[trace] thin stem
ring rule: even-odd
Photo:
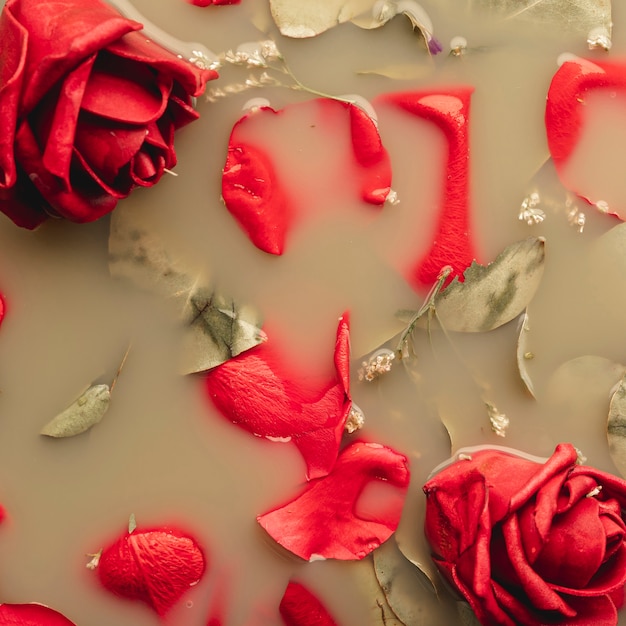
[[[129,344],[113,379],[110,385],[109,391],[112,393],[117,381],[127,359],[129,352],[131,348],[132,344]]]
[[[405,347],[408,341],[409,336],[413,333],[418,322],[425,312],[429,311],[429,321],[432,314],[431,311],[436,315],[435,301],[442,289],[446,281],[454,269],[448,265],[442,268],[435,283],[429,292],[423,304],[411,320],[406,328],[401,335],[397,350],[399,359],[402,359],[402,355]]]

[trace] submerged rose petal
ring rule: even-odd
[[[317,597],[302,584],[294,581],[290,581],[286,589],[280,604],[279,608],[281,616],[286,626],[338,626],[327,610]]]
[[[125,534],[103,550],[97,569],[100,582],[110,592],[120,597],[145,603],[160,616],[164,616],[184,595],[191,587],[196,585],[204,574],[206,563],[203,551],[195,539],[183,531],[168,526],[154,529],[136,529]]]
[[[406,457],[385,446],[358,441],[345,448],[340,454],[334,467],[328,476],[311,481],[297,497],[284,505],[257,517],[259,523],[275,541],[294,554],[306,560],[314,560],[330,558],[345,560],[362,559],[389,538],[398,525],[409,480],[408,462]],[[365,487],[373,481],[382,481],[400,490],[401,495],[382,512],[378,511],[374,520],[357,511],[357,503]]]
[[[450,282],[456,275],[463,281],[463,273],[475,258],[475,249],[471,234],[469,187],[469,121],[470,99],[474,88],[462,86],[445,90],[414,91],[382,95],[378,102],[391,104],[438,126],[444,134],[448,144],[448,153],[442,178],[442,190],[440,206],[430,249],[407,272],[409,282],[421,291],[432,286],[445,266],[452,266],[452,271],[446,282]]]
[[[280,110],[274,110],[268,106],[256,107],[244,116],[234,125],[230,135],[228,151],[222,179],[222,196],[226,206],[255,245],[262,250],[272,254],[281,255],[284,251],[286,239],[299,208],[296,193],[290,195],[286,190],[287,184],[276,170],[269,155],[262,147],[253,145],[246,139],[246,123],[261,116],[275,116],[295,107],[310,106],[310,101],[291,105]],[[376,124],[364,109],[354,104],[328,98],[321,98],[312,101],[317,107],[315,113],[320,116],[319,125],[326,127],[328,115],[342,108],[348,112],[353,161],[357,171],[359,195],[364,202],[382,206],[390,192],[391,178],[391,167],[388,154],[382,144]]]
[[[241,0],[185,0],[189,3],[195,6],[202,7],[212,6],[231,5],[239,4]]]
[[[557,173],[563,185],[593,205],[602,206],[599,199],[593,200],[586,193],[567,166],[581,138],[587,94],[594,90],[626,90],[626,64],[623,60],[619,62],[611,61],[590,60],[575,57],[563,62],[553,77],[548,92],[545,116],[545,122],[548,145]],[[619,214],[611,212],[621,219],[625,218],[626,210],[622,207]]]
[[[0,604],[0,623],[3,626],[75,626],[75,624],[60,613],[43,605],[34,603],[28,603],[26,604]]]
[[[347,418],[351,408],[349,389],[349,316],[345,314],[339,319],[334,352],[335,374],[332,378],[316,380],[309,376],[296,376],[284,363],[284,356],[278,353],[269,341],[238,356],[209,371],[206,376],[206,391],[217,409],[229,420],[252,433],[273,440],[295,443],[304,458],[307,468],[307,477],[312,478],[326,475],[334,465]]]

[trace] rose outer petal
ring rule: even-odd
[[[306,486],[302,493],[289,502],[257,517],[257,521],[275,541],[294,554],[305,560],[333,559],[350,560],[362,559],[388,539],[397,528],[402,510],[404,496],[409,483],[409,471],[406,457],[385,446],[357,441],[345,448],[339,456],[331,472],[325,477],[313,480]],[[400,489],[403,497],[394,506],[387,509],[385,517],[375,521],[359,518],[356,512],[357,502],[364,488],[373,480],[383,481]]]
[[[75,624],[60,613],[43,605],[34,603],[27,603],[25,604],[0,604],[0,623],[4,626],[75,626]]]
[[[314,594],[302,584],[294,581],[289,582],[279,606],[280,614],[286,626],[337,626],[337,624],[324,606]]]
[[[335,344],[336,377],[319,381],[311,380],[310,376],[297,377],[283,363],[283,357],[267,342],[237,356],[209,371],[206,375],[205,384],[208,395],[218,410],[229,420],[256,435],[279,441],[291,441],[299,448],[307,466],[307,478],[313,478],[328,474],[336,459],[345,424],[351,407],[348,384],[349,352],[349,318],[347,312],[339,320]]]

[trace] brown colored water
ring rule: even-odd
[[[180,626],[204,625],[209,597],[217,582],[226,580],[231,624],[279,624],[276,609],[288,578],[294,574],[312,585],[344,626],[382,623],[372,593],[364,582],[372,563],[299,562],[278,552],[256,524],[254,517],[298,492],[303,480],[303,464],[293,447],[262,441],[229,424],[205,402],[198,378],[177,375],[178,325],[171,305],[109,279],[107,263],[108,219],[81,226],[51,221],[33,233],[21,231],[5,219],[0,220],[0,288],[9,306],[0,333],[0,499],[10,515],[0,528],[0,588],[4,602],[41,602],[59,609],[80,626],[152,626],[159,622],[145,607],[112,598],[99,587],[84,558],[123,531],[130,513],[143,525],[177,522],[195,533],[210,554],[210,574],[165,623]],[[559,29],[478,20],[451,2],[423,1],[445,46],[455,34],[467,37],[470,49],[464,57],[428,60],[403,17],[374,32],[343,25],[312,40],[288,41],[275,34],[264,0],[243,0],[239,7],[197,9],[180,0],[135,0],[136,7],[150,20],[181,39],[198,41],[217,52],[266,37],[252,24],[266,24],[299,80],[329,94],[358,93],[370,99],[383,92],[457,83],[475,85],[471,116],[473,230],[483,260],[490,260],[509,243],[537,233],[546,236],[548,258],[543,282],[530,310],[529,348],[536,356],[528,365],[538,399],[525,394],[515,368],[517,331],[513,323],[489,334],[453,335],[454,349],[435,331],[432,348],[420,334],[418,363],[370,386],[353,380],[353,399],[366,412],[365,438],[392,446],[411,458],[412,482],[398,541],[419,559],[421,486],[432,468],[451,454],[450,439],[439,418],[447,424],[454,448],[485,443],[502,444],[546,457],[559,441],[570,441],[583,450],[590,464],[615,473],[604,434],[609,392],[615,381],[612,367],[558,368],[569,359],[590,354],[624,364],[625,250],[612,220],[579,203],[588,218],[582,235],[568,225],[564,210],[550,210],[542,225],[531,228],[517,219],[520,203],[533,187],[532,178],[547,156],[543,123],[546,91],[561,51],[587,55],[584,38],[567,36]],[[247,98],[263,94],[277,108],[306,96],[279,88],[236,95],[216,103],[198,102],[201,119],[178,134],[178,177],[167,177],[153,189],[135,192],[120,208],[140,213],[167,240],[169,248],[209,271],[224,292],[258,307],[273,328],[279,328],[297,356],[318,370],[329,369],[337,316],[351,310],[353,357],[366,354],[402,329],[395,310],[418,307],[422,299],[404,281],[398,268],[425,247],[434,216],[418,209],[436,203],[442,173],[443,143],[431,126],[380,111],[380,130],[391,157],[400,204],[378,211],[353,200],[341,185],[314,184],[302,194],[322,209],[293,231],[286,254],[278,259],[257,251],[220,203],[220,178],[229,132]],[[623,175],[624,102],[618,97],[589,101],[587,131],[573,167],[612,205],[626,202]],[[301,137],[310,120],[304,111],[254,133],[269,143],[287,178],[300,177],[302,186],[330,177],[347,138],[333,137],[333,143]],[[87,434],[56,442],[38,436],[39,429],[93,380],[111,377],[130,342],[132,347],[105,420]],[[415,594],[424,601],[420,624],[452,623],[445,607],[438,607],[416,581]],[[420,77],[401,82],[358,71],[411,62]],[[504,441],[490,431],[483,400],[492,402],[512,420]],[[626,12],[616,1],[613,57],[626,54]],[[247,73],[226,67],[222,81],[241,81]],[[562,191],[545,176],[540,188],[557,196]]]

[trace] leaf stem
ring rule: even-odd
[[[109,392],[112,393],[117,381],[127,359],[129,352],[131,348],[132,344],[129,344],[127,348],[120,364],[111,383],[109,388]]]
[[[452,266],[446,265],[440,271],[436,282],[427,295],[423,304],[411,320],[406,328],[401,335],[397,350],[399,359],[403,359],[404,350],[408,342],[409,337],[413,332],[419,320],[425,312],[429,312],[429,323],[433,314],[436,315],[435,301],[453,270]]]

